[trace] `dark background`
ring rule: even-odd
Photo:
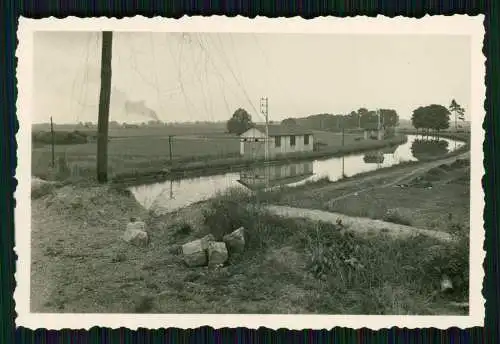
[[[335,343],[499,343],[499,252],[497,216],[500,174],[495,159],[500,131],[499,115],[500,101],[499,78],[500,74],[499,33],[500,1],[496,0],[402,1],[349,0],[297,1],[170,1],[41,1],[2,0],[0,4],[0,114],[3,121],[0,125],[0,259],[0,280],[2,284],[0,291],[0,343],[229,343],[263,342],[282,343],[328,342]],[[421,17],[427,14],[464,14],[475,15],[486,14],[485,21],[486,34],[483,51],[487,58],[486,67],[487,92],[485,106],[487,114],[483,126],[486,131],[484,146],[484,165],[486,173],[483,179],[486,203],[484,215],[486,231],[485,247],[487,255],[484,265],[486,275],[483,290],[486,300],[485,327],[462,330],[453,327],[445,331],[430,329],[407,330],[395,328],[377,331],[337,328],[320,331],[305,331],[228,329],[216,330],[208,327],[185,331],[177,329],[159,330],[139,330],[94,328],[89,331],[66,330],[58,331],[15,329],[15,317],[13,293],[15,287],[14,222],[14,201],[13,193],[15,189],[16,147],[15,135],[18,129],[16,114],[16,31],[20,15],[31,18],[78,16],[79,17],[104,16],[120,18],[133,15],[179,17],[186,15],[207,15],[287,17],[299,15],[306,18],[329,15],[345,17],[359,15],[375,16],[381,14],[391,17],[398,16]]]

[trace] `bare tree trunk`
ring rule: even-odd
[[[112,50],[112,31],[104,31],[102,35],[101,74],[101,83],[99,103],[98,116],[97,154],[97,179],[99,183],[105,183],[108,179],[108,166],[107,162],[108,158],[108,137],[109,115],[112,68],[111,70]]]

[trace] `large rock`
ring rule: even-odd
[[[147,232],[141,230],[135,229],[131,228],[133,229],[127,229],[124,234],[123,236],[123,240],[136,246],[147,246],[149,240]]]
[[[210,234],[202,238],[187,243],[182,246],[182,252],[184,260],[187,265],[191,267],[203,266],[207,265],[208,260],[207,257],[207,251],[210,243],[214,241],[214,236]]]
[[[208,246],[208,265],[211,267],[222,265],[227,261],[228,257],[228,253],[225,242],[210,242]]]
[[[231,253],[236,252],[241,252],[243,251],[245,246],[244,229],[242,226],[234,231],[228,234],[223,237],[223,240],[227,246],[228,249]]]
[[[123,240],[134,245],[139,246],[147,246],[149,239],[145,223],[141,221],[132,221],[127,224],[126,229],[123,236]]]
[[[443,292],[447,292],[452,290],[453,288],[453,284],[451,280],[447,275],[443,275],[441,281],[441,291]]]
[[[202,242],[202,243],[204,250],[207,250],[210,242],[211,242],[215,241],[215,237],[211,234],[209,234],[200,239]]]
[[[199,239],[189,242],[183,245],[182,248],[183,257],[186,264],[191,267],[203,266],[207,264],[207,257],[206,250],[201,239]]]

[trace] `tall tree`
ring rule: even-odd
[[[234,113],[227,123],[227,128],[228,132],[239,135],[243,133],[254,126],[251,116],[245,109],[239,107]]]
[[[431,128],[437,131],[437,135],[439,140],[439,135],[441,130],[447,129],[449,128],[450,114],[449,110],[445,106],[439,105],[434,104],[429,106],[429,110],[430,114],[429,115],[432,120],[431,122],[432,124]]]
[[[361,124],[361,128],[365,129],[373,126],[378,123],[378,116],[376,112],[377,111],[370,111],[366,110],[368,111],[362,113],[360,122]],[[359,110],[358,113],[359,115]]]
[[[461,107],[457,110],[458,116],[458,120],[463,121],[461,122],[465,122],[465,109],[462,107]]]
[[[396,127],[399,123],[399,117],[396,111],[392,109],[382,109],[380,110],[381,116],[381,121],[384,127]]]
[[[457,116],[462,108],[461,107],[456,101],[455,99],[452,99],[451,103],[449,107],[449,111],[454,114],[455,120],[455,130],[457,130]]]
[[[99,101],[98,116],[97,154],[97,178],[99,183],[103,183],[107,182],[107,175],[108,141],[109,111],[110,104],[112,65],[112,31],[104,31],[102,34],[101,70],[101,84]]]
[[[440,129],[441,130],[449,128],[449,118],[450,114],[449,110],[445,106],[433,104],[428,106],[418,108],[413,111],[412,118],[412,124],[417,130],[421,128],[426,130],[427,135],[430,129],[435,130],[439,136]]]

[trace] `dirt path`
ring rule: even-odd
[[[414,236],[419,234],[431,237],[444,242],[453,241],[452,237],[448,233],[417,228],[373,219],[347,216],[343,214],[318,210],[297,208],[285,206],[270,205],[265,208],[270,212],[275,215],[291,218],[302,218],[314,221],[320,221],[335,224],[340,219],[347,230],[359,234],[365,235],[369,234],[384,233],[392,236],[396,238],[401,238]]]
[[[32,312],[44,312],[47,308],[46,306],[49,301],[54,290],[53,286],[55,271],[54,272],[55,259],[51,259],[47,254],[46,237],[53,233],[42,232],[44,228],[51,229],[57,226],[53,217],[47,215],[46,210],[41,202],[32,202],[31,247],[31,256],[36,258],[31,260],[31,273],[30,308]]]
[[[320,210],[277,205],[268,205],[267,208],[270,212],[276,215],[292,218],[303,218],[315,221],[321,221],[335,224],[339,218],[347,229],[360,234],[368,234],[380,232],[384,232],[395,237],[406,237],[420,234],[432,237],[441,241],[451,241],[452,237],[447,233],[408,226],[362,217],[353,217],[342,214]],[[339,200],[360,194],[361,193],[380,188],[391,187],[402,183],[410,179],[416,175],[427,171],[443,164],[450,164],[459,159],[464,159],[470,157],[470,152],[455,156],[429,162],[425,162],[416,166],[410,166],[369,175],[342,182],[335,183],[310,190],[301,190],[305,197],[313,197],[313,194],[320,192],[325,193],[346,189],[348,192],[327,201],[330,205]]]
[[[379,188],[389,187],[397,185],[410,178],[415,175],[425,172],[431,169],[439,166],[443,164],[448,164],[452,163],[458,159],[462,159],[470,157],[470,151],[461,155],[448,158],[427,163],[412,169],[398,170],[394,171],[393,173],[389,172],[380,176],[373,176],[373,179],[377,179],[381,178],[386,179],[393,175],[395,179],[388,183],[384,181],[383,183],[370,187],[361,189],[354,192],[348,193],[330,200],[330,202],[334,202],[351,196],[357,195],[360,193],[373,190]],[[362,179],[362,181],[370,181],[370,176],[367,176],[366,179]]]
[[[416,166],[404,166],[386,171],[382,169],[376,173],[371,173],[365,176],[354,177],[348,180],[336,182],[325,186],[317,187],[313,187],[307,190],[299,190],[306,198],[311,197],[318,192],[325,193],[345,189],[354,188],[355,190],[331,199],[330,202],[334,202],[342,199],[375,189],[394,186],[403,182],[418,174],[439,166],[443,164],[449,164],[459,159],[465,159],[470,157],[470,152],[466,152],[462,154],[437,160],[421,163]],[[360,187],[360,185],[370,183],[372,184],[367,187]],[[386,180],[392,180],[389,182]]]

